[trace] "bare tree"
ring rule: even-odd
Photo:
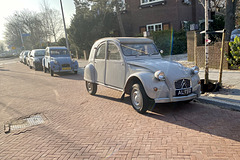
[[[50,8],[50,7],[49,3],[45,0],[42,0],[41,7],[41,17],[44,28],[45,37],[48,41],[52,41],[53,38],[55,43],[57,41],[61,35],[63,31],[62,28],[63,28],[62,26],[61,15],[59,11],[55,9]]]
[[[7,18],[7,22],[5,25],[6,28],[5,33],[5,38],[6,42],[8,45],[12,45],[16,47],[23,47],[23,45],[21,41],[23,38],[25,50],[26,49],[31,49],[37,46],[39,46],[40,40],[42,37],[43,33],[42,28],[42,24],[37,13],[32,11],[26,10],[22,10],[24,11],[16,12]],[[28,36],[23,36],[26,35]]]

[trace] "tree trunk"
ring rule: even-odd
[[[235,19],[236,5],[238,0],[226,0],[226,13],[225,22],[226,36],[225,34],[226,38],[225,40],[228,41],[230,40],[231,32],[235,27]]]
[[[123,24],[121,14],[118,8],[117,11],[117,17],[118,21],[121,34],[122,37],[125,37],[126,36]]]

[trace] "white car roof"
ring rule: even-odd
[[[108,38],[104,38],[97,40],[101,43],[103,41],[109,40],[114,41],[116,41],[120,43],[126,43],[124,44],[129,43],[127,44],[132,43],[136,43],[134,44],[139,43],[153,43],[153,40],[147,38],[141,37],[106,37]]]
[[[54,49],[68,49],[66,47],[62,46],[51,46],[53,47],[48,47],[45,49],[51,49],[49,50]]]

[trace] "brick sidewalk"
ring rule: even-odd
[[[38,113],[42,113],[47,119],[45,123],[6,134],[0,128],[0,159],[59,159],[157,159],[190,159],[194,160],[211,159],[216,159],[237,160],[240,156],[240,113],[222,109],[212,106],[208,106],[196,103],[185,104],[157,105],[153,112],[149,112],[145,115],[142,115],[133,110],[128,97],[122,102],[119,99],[122,93],[101,87],[99,87],[96,96],[90,96],[86,90],[82,75],[77,75],[69,74],[52,77],[48,74],[31,70],[27,67],[19,63],[5,65],[2,69],[7,70],[0,73],[1,96],[0,97],[0,124],[1,126],[8,121],[21,117]]]

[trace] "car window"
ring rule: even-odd
[[[68,50],[62,49],[51,49],[50,52],[51,55],[69,55]]]
[[[102,44],[98,49],[95,56],[96,59],[105,59],[105,48],[106,50],[105,44]]]
[[[159,55],[159,53],[154,44],[147,43],[145,44],[122,44],[121,47],[122,45],[123,54],[126,56],[134,56],[138,55],[142,56],[147,55]]]
[[[108,58],[106,59],[111,60],[120,60],[121,58],[120,53],[117,46],[115,45],[116,44],[110,43],[108,45]]]
[[[35,54],[36,58],[38,56],[44,56],[45,54],[45,50],[37,50],[36,52],[35,50]]]

